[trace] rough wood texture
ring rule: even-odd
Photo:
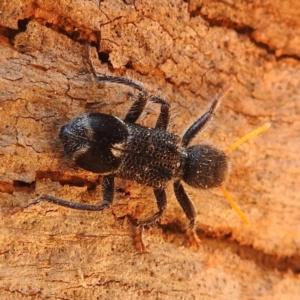
[[[300,146],[300,6],[298,0],[280,1],[182,1],[132,1],[110,0],[105,1],[37,0],[0,1],[0,191],[1,214],[0,227],[0,299],[269,299],[300,299],[300,193],[299,188]],[[205,141],[224,149],[240,137],[266,122],[272,122],[272,128],[231,153],[232,170],[226,185],[232,196],[249,218],[251,225],[246,227],[229,206],[218,189],[205,192],[187,188],[198,210],[198,231],[203,247],[197,252],[189,248],[184,232],[187,221],[170,187],[167,191],[169,203],[162,225],[144,234],[149,253],[137,255],[132,242],[133,231],[125,215],[148,215],[156,209],[152,190],[132,182],[117,180],[116,186],[126,191],[116,193],[115,206],[101,213],[76,211],[44,203],[15,214],[10,214],[41,193],[48,193],[78,202],[98,203],[101,196],[98,176],[82,171],[62,157],[63,153],[58,137],[58,129],[74,116],[94,109],[123,117],[131,103],[126,96],[129,89],[112,85],[95,84],[85,58],[84,42],[92,42],[100,51],[100,62],[93,47],[93,59],[99,73],[121,75],[139,81],[151,92],[164,97],[173,105],[174,113],[172,131],[181,135],[186,127],[203,113],[220,87],[230,82],[233,90],[220,105],[213,122],[195,142]],[[139,122],[152,126],[159,108],[152,103]]]

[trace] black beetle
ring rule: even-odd
[[[138,90],[138,95],[123,121],[118,117],[96,112],[83,114],[73,119],[60,130],[59,137],[67,154],[74,159],[77,165],[86,170],[103,175],[102,187],[103,191],[103,200],[101,205],[88,205],[67,201],[48,195],[43,195],[31,202],[27,207],[45,200],[63,206],[75,209],[94,211],[100,211],[112,204],[114,196],[114,177],[132,180],[153,188],[158,208],[158,212],[151,216],[140,220],[130,220],[137,226],[142,228],[151,226],[159,221],[166,207],[167,203],[165,188],[168,182],[173,180],[174,190],[177,199],[190,222],[189,229],[194,241],[198,244],[198,239],[194,232],[196,214],[194,206],[182,186],[181,181],[195,188],[206,189],[220,186],[227,198],[247,224],[247,219],[231,200],[226,191],[221,185],[224,181],[228,172],[228,163],[227,154],[233,147],[228,151],[222,151],[207,144],[189,145],[192,140],[204,127],[211,118],[221,97],[225,95],[226,89],[217,94],[208,111],[189,127],[182,138],[167,131],[170,115],[170,105],[162,98],[152,95],[148,95],[147,91],[139,84],[126,78],[111,76],[95,76],[95,80],[99,82],[107,82],[126,85]],[[161,105],[159,117],[154,128],[145,127],[135,123],[145,108],[147,100]],[[267,129],[267,125],[242,139],[239,143]],[[141,237],[140,246],[144,249]]]

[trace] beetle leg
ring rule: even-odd
[[[132,80],[126,78],[108,75],[101,75],[97,74],[96,70],[93,64],[91,57],[91,47],[87,44],[88,57],[87,61],[91,68],[95,81],[100,82],[107,82],[124,85],[134,88],[134,89],[139,91],[138,97],[131,107],[124,120],[125,122],[134,123],[135,123],[143,111],[146,105],[148,98],[148,94],[142,86]]]
[[[159,211],[153,215],[143,219],[138,220],[134,219],[130,216],[128,216],[129,219],[132,224],[136,226],[136,230],[134,239],[135,247],[142,252],[146,252],[146,247],[145,247],[143,242],[142,235],[143,230],[155,225],[159,222],[167,205],[167,200],[165,190],[161,189],[154,189],[154,193],[156,198],[157,204]]]
[[[154,193],[156,198],[157,204],[159,211],[151,216],[144,218],[145,219],[136,220],[131,217],[130,218],[130,219],[135,226],[141,226],[145,228],[148,228],[158,223],[163,213],[166,208],[167,202],[165,190],[161,189],[154,189]]]
[[[148,98],[148,93],[144,90],[140,90],[136,100],[133,104],[128,112],[125,117],[124,121],[130,123],[135,123],[142,113],[146,105]]]
[[[199,248],[200,244],[200,240],[197,235],[195,231],[195,225],[196,213],[194,205],[186,193],[180,181],[178,180],[174,182],[174,191],[177,199],[183,210],[190,222],[188,228],[187,233],[189,237],[191,245],[192,245],[197,248]]]
[[[92,72],[96,81],[101,82],[107,82],[119,84],[128,86],[140,91],[142,91],[144,90],[142,86],[139,84],[129,79],[121,77],[108,75],[99,75],[96,70],[92,61],[91,52],[91,46],[88,44],[86,44],[87,55],[86,60],[86,61],[90,66]]]
[[[44,200],[45,201],[53,203],[57,205],[79,210],[94,211],[99,211],[103,210],[107,207],[112,204],[114,195],[114,178],[112,175],[108,175],[103,177],[102,189],[103,191],[103,200],[101,204],[102,205],[91,205],[79,203],[68,201],[55,197],[48,195],[43,195],[32,201],[26,206],[25,205],[24,209],[39,203]]]
[[[182,146],[187,147],[191,140],[195,138],[200,132],[211,118],[216,108],[219,101],[226,95],[230,88],[230,86],[226,86],[228,87],[223,88],[215,97],[211,105],[209,110],[205,113],[195,122],[190,126],[183,136],[182,141]]]
[[[158,103],[161,104],[161,109],[155,128],[161,129],[166,131],[169,124],[170,116],[170,104],[165,100],[162,98],[155,96],[153,96],[153,95],[149,97],[149,100],[154,103]]]

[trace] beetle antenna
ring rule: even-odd
[[[247,226],[248,225],[250,224],[248,219],[247,217],[239,208],[235,203],[223,185],[221,185],[220,188],[228,202],[229,202],[231,206],[236,212],[244,222]]]
[[[253,131],[243,137],[236,142],[224,151],[227,155],[229,153],[241,144],[251,138],[265,131],[271,127],[271,124],[269,123],[265,123],[264,125]]]
[[[267,123],[262,126],[246,135],[240,139],[224,151],[227,155],[229,153],[241,144],[251,138],[265,131],[270,128],[271,124],[269,123]],[[221,185],[220,188],[228,202],[229,202],[231,206],[236,212],[244,222],[247,225],[249,225],[249,221],[245,214],[243,213],[235,203],[228,193],[224,186]]]

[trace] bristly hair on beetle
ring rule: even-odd
[[[190,145],[191,141],[200,133],[212,117],[217,105],[227,92],[229,87],[225,88],[213,99],[209,110],[191,125],[181,138],[177,135],[167,131],[170,117],[170,105],[163,98],[150,94],[139,84],[126,78],[104,75],[98,76],[90,59],[89,60],[96,82],[106,82],[129,86],[138,91],[138,95],[134,98],[134,102],[123,120],[118,117],[97,112],[87,113],[76,117],[61,127],[59,136],[66,154],[73,159],[78,166],[86,170],[103,175],[102,187],[103,193],[103,199],[101,205],[90,205],[71,202],[48,195],[43,195],[29,203],[26,207],[36,204],[44,200],[59,205],[75,209],[93,211],[100,211],[113,204],[114,194],[114,178],[117,177],[134,181],[153,188],[158,208],[158,212],[151,216],[138,220],[128,216],[132,223],[140,229],[140,233],[135,241],[138,248],[144,252],[145,248],[142,239],[142,229],[150,227],[159,222],[167,205],[165,189],[169,181],[173,181],[175,195],[189,221],[188,233],[193,244],[199,246],[199,240],[195,232],[196,211],[181,182],[198,189],[209,189],[215,187],[220,187],[226,198],[247,225],[249,223],[247,218],[239,209],[228,194],[223,184],[228,172],[228,163],[227,154],[241,143],[253,136],[269,128],[269,123],[244,137],[227,150],[223,151],[206,144]],[[154,129],[135,124],[144,109],[147,101],[161,105],[160,112]]]

